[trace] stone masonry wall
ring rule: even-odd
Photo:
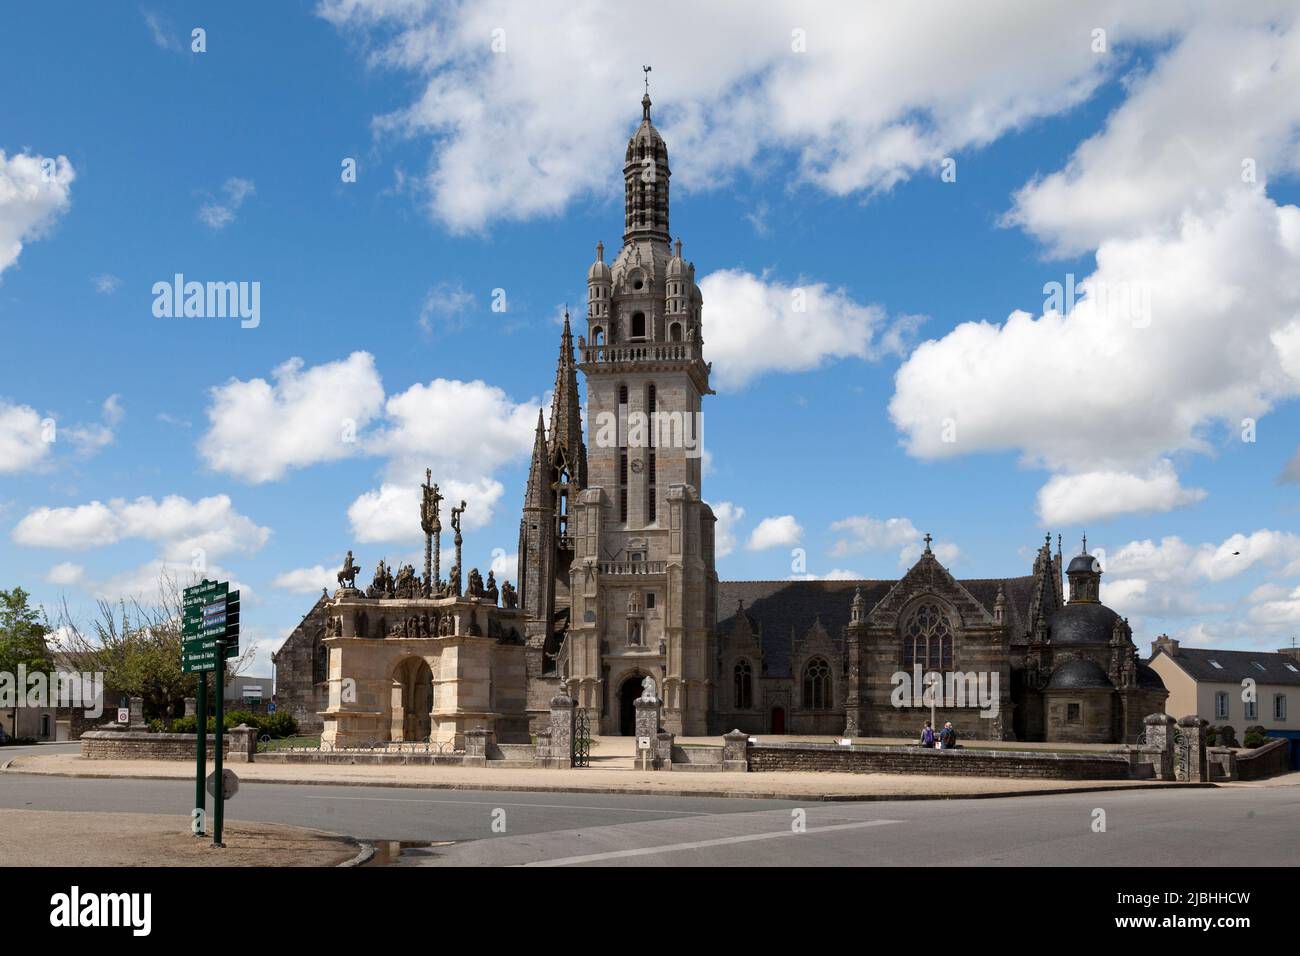
[[[1079,754],[978,750],[934,750],[857,746],[850,748],[832,744],[759,744],[748,747],[748,763],[750,772],[775,771],[826,771],[860,773],[884,773],[1064,779],[1129,779],[1128,758],[1117,754]]]
[[[88,731],[81,735],[81,756],[86,759],[196,760],[196,736],[192,734],[166,733],[153,734],[149,733],[110,731]],[[224,735],[223,758],[230,762],[249,762],[256,748],[256,732],[243,733],[235,732]],[[207,738],[207,759],[214,759],[214,739],[210,734]]]
[[[1238,780],[1255,780],[1276,774],[1288,772],[1290,768],[1289,757],[1290,740],[1278,739],[1269,741],[1260,747],[1255,749],[1238,751],[1236,763]]]

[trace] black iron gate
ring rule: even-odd
[[[590,767],[590,721],[585,709],[579,709],[576,716],[574,745],[572,762],[572,766],[576,768]]]

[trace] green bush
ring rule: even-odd
[[[1229,747],[1235,747],[1239,746],[1236,735],[1236,731],[1234,727],[1225,724],[1218,729],[1217,740],[1218,738],[1218,746]]]
[[[259,719],[259,725],[260,735],[266,735],[274,739],[291,737],[297,734],[298,730],[297,721],[289,714],[281,711],[273,714],[261,715]]]
[[[1245,747],[1253,749],[1261,746],[1268,740],[1263,733],[1257,732],[1257,728],[1250,728],[1245,735],[1243,743]]]
[[[1205,734],[1207,746],[1216,746],[1216,744],[1218,733],[1218,729],[1212,725],[1206,728]]]

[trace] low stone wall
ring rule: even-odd
[[[81,756],[86,759],[196,760],[196,734],[170,733],[153,733],[106,729],[84,732],[81,736]],[[223,760],[234,763],[251,761],[256,750],[256,730],[242,725],[223,735]],[[210,734],[207,739],[207,759],[215,759],[215,741]]]
[[[1286,739],[1274,738],[1257,748],[1236,751],[1237,780],[1254,780],[1290,771],[1289,751],[1290,741]]]
[[[256,763],[295,764],[355,765],[362,766],[405,765],[438,765],[463,766],[467,765],[465,753],[437,753],[422,751],[352,751],[344,749],[327,751],[310,750],[288,751],[270,751],[258,753]],[[479,759],[471,765],[481,765],[483,760]]]
[[[751,744],[747,749],[748,767],[751,772],[776,771],[818,771],[1060,779],[1111,780],[1131,778],[1128,757],[1120,754],[1079,754],[1036,751],[974,750],[965,749],[939,750],[916,747],[845,746],[832,744],[798,743]]]

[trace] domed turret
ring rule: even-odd
[[[625,156],[625,222],[624,243],[639,237],[659,241],[666,245],[670,240],[669,221],[669,181],[670,173],[666,143],[651,121],[650,114],[651,101],[648,93],[642,98],[643,120],[629,141]]]
[[[590,268],[588,274],[588,315],[589,325],[588,332],[592,345],[605,344],[607,330],[609,326],[609,312],[612,282],[611,268],[605,263],[603,242],[597,242],[597,258]]]

